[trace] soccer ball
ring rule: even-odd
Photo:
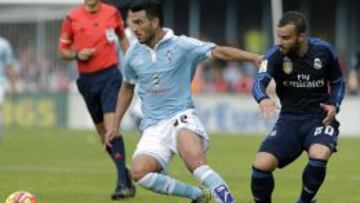
[[[37,203],[37,201],[34,195],[28,192],[24,191],[17,191],[19,192],[15,192],[9,195],[5,203]]]

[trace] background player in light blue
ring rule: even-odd
[[[256,62],[262,60],[259,55],[234,48],[217,46],[212,43],[205,43],[195,39],[184,36],[175,36],[170,29],[163,28],[163,16],[161,4],[154,0],[137,0],[131,5],[129,13],[130,26],[139,41],[129,49],[125,56],[124,77],[124,82],[119,94],[116,115],[118,121],[114,125],[114,129],[106,133],[106,144],[110,146],[110,141],[117,133],[121,121],[132,99],[135,83],[138,88],[138,92],[141,99],[144,118],[140,127],[143,133],[142,137],[138,144],[133,156],[132,177],[138,184],[145,188],[158,193],[186,197],[195,202],[208,202],[211,197],[210,191],[218,203],[231,203],[235,201],[226,184],[219,174],[207,165],[205,153],[208,146],[209,138],[196,114],[191,96],[191,82],[198,63],[210,57],[225,60],[251,61]],[[193,176],[210,190],[203,190],[198,187],[187,184],[174,179],[161,172],[166,172],[167,164],[175,153],[178,153]]]
[[[16,63],[12,48],[9,42],[9,41],[2,37],[0,37],[0,135],[1,137],[2,129],[2,124],[3,118],[2,111],[5,92],[5,87],[8,79],[10,87],[10,94],[12,94],[13,95],[16,91]]]

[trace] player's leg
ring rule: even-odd
[[[317,126],[310,128],[310,132],[307,136],[305,140],[305,145],[307,149],[309,157],[309,161],[304,170],[302,176],[302,180],[303,182],[301,194],[298,203],[309,203],[312,201],[325,179],[327,163],[332,153],[336,151],[337,137],[339,132],[338,129],[339,123],[335,120],[331,125],[324,127],[319,121]]]
[[[112,195],[112,199],[120,199],[128,197],[133,197],[135,194],[135,187],[132,183],[130,172],[126,166],[126,158],[125,147],[122,135],[118,135],[118,136],[114,138],[111,142],[112,146],[111,147],[107,146],[106,149],[107,152],[112,159],[115,165],[117,173],[117,184],[114,192]],[[104,140],[105,130],[111,127],[114,121],[115,113],[104,113],[104,122],[100,124],[96,125],[97,126],[97,130],[100,136],[103,144]]]
[[[234,203],[235,201],[226,183],[222,177],[218,173],[208,166],[206,162],[205,151],[204,143],[201,137],[190,130],[183,128],[178,131],[178,152],[185,164],[191,173],[192,172],[194,177],[210,190],[212,194],[215,198],[218,203]]]
[[[157,193],[176,196],[185,197],[194,200],[201,196],[203,192],[199,188],[182,182],[172,178],[165,174],[161,173],[162,167],[155,158],[149,155],[144,154],[140,154],[133,158],[132,170],[131,168],[133,180],[137,182],[141,186],[146,189],[150,190]]]
[[[132,185],[132,183],[128,181],[128,175],[126,167],[126,158],[124,141],[122,135],[119,135],[116,137],[111,141],[112,147],[106,147],[107,152],[110,154],[116,166],[118,174],[118,183],[123,185],[125,187]],[[115,119],[115,113],[108,113],[104,114],[104,122],[105,130],[111,128],[112,125]],[[104,140],[104,134],[100,134],[102,135],[101,139]]]
[[[119,136],[112,140],[112,147],[105,147],[108,154],[113,161],[115,165],[117,173],[117,179],[115,189],[113,193],[111,194],[111,198],[115,200],[134,196],[136,191],[134,186],[132,183],[128,169],[126,168],[125,159],[124,142],[123,144],[122,136]],[[96,122],[95,126],[100,139],[103,144],[104,140],[104,136],[106,132],[105,121],[109,119],[107,114],[104,116],[95,116],[97,115],[93,109],[91,114],[93,119]],[[98,114],[100,115],[100,111]],[[104,118],[102,121],[102,117]]]
[[[99,89],[101,106],[104,128],[105,126],[105,131],[112,128],[114,124],[115,120],[115,114],[118,94],[122,80],[119,70],[115,67],[110,68],[101,76],[100,81],[102,84],[98,87]],[[120,199],[126,197],[131,197],[135,195],[135,188],[131,181],[130,176],[126,167],[126,160],[124,140],[122,135],[119,135],[111,141],[112,146],[110,147],[107,146],[106,149],[109,154],[114,162],[117,170],[118,176],[117,187],[112,195],[112,199]],[[104,141],[104,137],[105,133],[100,134],[102,141]]]
[[[132,164],[132,178],[142,187],[157,193],[185,197],[194,200],[198,199],[203,193],[201,189],[174,179],[165,174],[167,165],[172,156],[171,150],[166,146],[166,142],[168,136],[162,125],[158,124],[157,126],[147,128],[144,132],[135,152]],[[159,132],[164,133],[164,135],[157,133]]]
[[[287,121],[287,118],[280,118],[273,130],[265,139],[262,143],[256,157],[252,167],[251,186],[252,193],[254,197],[254,201],[257,203],[268,203],[272,202],[271,196],[275,185],[273,176],[272,172],[278,167],[280,168],[284,167],[293,161],[302,153],[302,149],[301,142],[297,136],[298,126],[294,126],[294,122]]]
[[[128,170],[126,169],[125,162],[126,155],[125,154],[124,145],[122,136],[117,136],[119,137],[114,138],[112,142],[112,147],[106,147],[107,152],[114,162],[116,166],[118,174],[118,179],[117,184],[126,186],[131,183],[131,178],[129,183],[128,177],[130,177],[129,173],[128,175]],[[95,124],[97,132],[101,140],[102,144],[104,143],[104,136],[106,132],[106,128],[103,121],[102,123]],[[107,116],[110,116],[108,115],[107,115],[103,117],[105,118],[105,121]]]
[[[112,73],[107,71],[96,75],[81,75],[77,81],[77,85],[79,90],[85,101],[88,110],[95,125],[98,134],[103,144],[104,141],[104,137],[106,130],[104,119],[109,120],[108,116],[104,117],[104,112],[114,112],[116,100],[111,102],[112,97],[103,97],[102,93],[105,88],[108,81],[105,79],[113,77],[105,77],[106,75]],[[111,196],[114,200],[115,199],[123,198],[123,190],[117,185],[127,185],[126,176],[122,175],[127,173],[123,171],[125,166],[124,159],[115,159],[112,157],[117,157],[117,152],[107,148],[107,152],[114,162],[118,172],[118,179],[115,191]],[[134,191],[126,190],[126,196],[134,196]],[[120,143],[116,148],[123,148]],[[114,90],[110,91],[112,94],[108,95],[114,95]],[[121,195],[119,195],[119,190],[121,191]],[[113,87],[113,89],[117,87]]]
[[[267,152],[258,152],[256,156],[254,163],[253,161],[251,180],[251,188],[254,199],[256,203],[270,203],[271,201],[271,197],[274,187],[274,180],[272,172],[273,172],[278,165],[278,161],[276,157],[272,154]]]
[[[172,135],[172,150],[180,155],[189,171],[193,173],[193,176],[209,189],[218,202],[223,203],[230,203],[235,202],[233,197],[229,190],[227,185],[221,176],[207,165],[206,161],[206,157],[205,153],[208,146],[208,138],[204,128],[193,109],[189,109],[177,115],[174,122],[173,127],[174,131]]]

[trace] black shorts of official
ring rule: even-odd
[[[332,152],[336,152],[337,140],[339,133],[339,123],[336,119],[326,128],[322,122],[325,117],[316,115],[314,116],[280,115],[279,119],[272,130],[263,141],[258,152],[267,152],[275,156],[279,162],[278,168],[283,168],[292,162],[300,156],[304,150],[307,152],[312,144],[321,144],[328,147]]]
[[[115,64],[113,66],[97,72],[86,74],[80,74],[77,84],[79,91],[83,97],[87,106],[88,111],[89,111],[94,123],[97,124],[103,122],[103,114],[111,112],[115,112],[116,108],[117,100],[118,95],[122,80],[122,76],[120,71]]]

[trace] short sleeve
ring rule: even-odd
[[[329,62],[328,77],[329,81],[333,82],[337,80],[343,76],[340,64],[339,63],[336,53],[332,47],[328,47],[329,55]]]
[[[123,36],[124,34],[125,27],[124,26],[124,22],[120,12],[118,11],[116,11],[115,14],[115,31],[119,36]]]
[[[132,53],[127,52],[124,59],[124,65],[122,69],[123,78],[125,82],[131,84],[135,85],[135,84],[137,80],[137,75],[134,69],[131,65],[130,60],[131,59],[130,54]]]
[[[197,39],[185,36],[181,36],[180,38],[181,42],[185,49],[186,50],[190,51],[189,52],[188,54],[195,63],[198,63],[210,57],[212,49],[216,46],[214,43],[206,42],[201,41]]]
[[[273,77],[274,72],[275,68],[274,67],[277,61],[276,55],[277,49],[277,47],[274,47],[268,51],[264,56],[264,58],[260,65],[259,70],[258,72],[261,73],[265,73],[265,74],[270,76]]]
[[[71,23],[71,19],[68,15],[64,20],[62,25],[61,30],[59,42],[58,47],[60,49],[67,49],[71,48],[71,46],[73,42],[73,31]]]

